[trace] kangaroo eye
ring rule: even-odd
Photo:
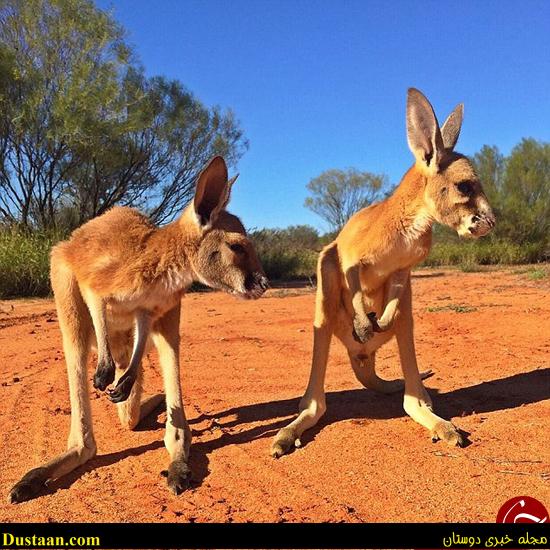
[[[237,254],[245,254],[245,249],[242,245],[238,244],[230,244],[229,247],[231,250]]]
[[[457,188],[460,193],[467,196],[471,195],[473,192],[473,186],[471,182],[464,181],[457,184]]]

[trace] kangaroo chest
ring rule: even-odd
[[[135,312],[139,310],[148,312],[154,322],[179,303],[184,294],[186,289],[192,282],[192,275],[167,273],[166,275],[152,284],[144,286],[141,290],[112,296],[107,299],[107,315],[110,326],[117,330],[125,330],[131,327],[133,323]]]

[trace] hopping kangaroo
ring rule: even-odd
[[[96,454],[88,389],[87,358],[95,336],[99,362],[93,385],[103,389],[117,377],[118,384],[109,397],[116,402],[121,423],[132,429],[161,402],[164,396],[156,395],[141,403],[141,359],[149,339],[157,349],[164,382],[167,416],[165,442],[170,458],[167,477],[168,487],[177,494],[187,487],[190,472],[187,465],[191,438],[182,403],[179,370],[179,335],[180,301],[185,290],[194,280],[245,298],[259,298],[267,287],[267,281],[253,247],[239,219],[225,211],[234,179],[228,182],[225,160],[216,156],[198,177],[194,199],[179,219],[158,229],[144,216],[133,209],[117,207],[77,229],[69,240],[54,246],[51,256],[51,280],[57,308],[68,372],[71,408],[71,422],[67,451],[43,465],[28,472],[11,490],[10,501],[20,502],[38,494],[48,481],[65,475],[86,462]]]
[[[463,107],[458,105],[440,129],[432,107],[426,98],[416,89],[409,89],[407,101],[407,138],[416,163],[405,175],[392,196],[357,213],[350,219],[333,242],[324,248],[319,257],[312,366],[308,386],[299,406],[299,416],[276,434],[271,450],[273,456],[278,457],[301,444],[300,438],[303,432],[315,425],[326,410],[324,383],[330,343],[333,333],[347,349],[354,373],[361,384],[377,392],[392,393],[404,389],[404,408],[408,415],[429,430],[434,439],[441,439],[453,445],[463,445],[462,435],[451,423],[434,414],[431,400],[421,380],[431,373],[420,374],[417,366],[413,336],[410,270],[428,255],[431,244],[433,223],[438,222],[454,228],[462,237],[479,237],[489,232],[496,222],[471,163],[463,156],[454,152],[462,121]],[[404,380],[382,380],[375,372],[375,351],[394,335],[396,336]]]

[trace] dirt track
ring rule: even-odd
[[[186,409],[193,431],[191,464],[194,474],[192,489],[177,498],[169,494],[159,473],[168,463],[162,440],[165,413],[153,414],[136,433],[121,429],[114,407],[101,393],[91,391],[99,456],[67,478],[52,484],[50,493],[20,505],[5,504],[9,488],[26,470],[64,450],[69,424],[68,388],[58,326],[52,301],[0,302],[0,521],[494,521],[499,506],[514,495],[531,495],[550,507],[550,454],[548,450],[550,407],[550,286],[547,279],[538,283],[512,271],[495,273],[417,272],[414,277],[417,352],[421,369],[434,369],[435,375],[427,381],[437,411],[470,434],[471,446],[461,449],[431,443],[427,432],[403,414],[400,395],[381,396],[358,386],[340,343],[333,344],[327,377],[328,411],[318,428],[302,438],[305,447],[275,462],[268,453],[272,436],[295,412],[308,376],[314,294],[310,291],[272,291],[258,302],[245,302],[217,293],[187,295],[183,302],[182,376]],[[378,373],[387,378],[400,375],[394,342],[378,352]],[[145,362],[146,389],[150,394],[163,388],[154,353]]]

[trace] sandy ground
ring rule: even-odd
[[[82,468],[51,485],[49,493],[23,504],[11,505],[5,501],[10,488],[26,470],[64,450],[69,424],[68,388],[54,303],[46,300],[0,302],[0,521],[354,521],[494,521],[500,505],[513,496],[531,495],[550,507],[550,453],[548,444],[550,409],[550,286],[548,279],[536,282],[517,272],[464,273],[435,271],[418,271],[413,278],[417,350],[421,369],[434,369],[435,375],[426,381],[438,412],[470,434],[471,445],[462,449],[431,442],[427,432],[403,414],[400,395],[381,396],[358,386],[341,344],[333,343],[327,378],[328,411],[320,425],[303,438],[304,447],[277,461],[268,456],[271,437],[294,415],[309,372],[314,293],[310,290],[273,290],[258,302],[239,301],[222,293],[191,294],[183,300],[182,380],[186,410],[193,430],[191,489],[178,497],[170,495],[160,474],[169,460],[162,443],[165,412],[154,413],[136,432],[127,432],[118,423],[115,407],[102,393],[91,391],[99,456]],[[387,378],[399,375],[398,355],[393,341],[378,352],[379,373]],[[159,392],[163,386],[154,352],[145,360],[146,392]]]

